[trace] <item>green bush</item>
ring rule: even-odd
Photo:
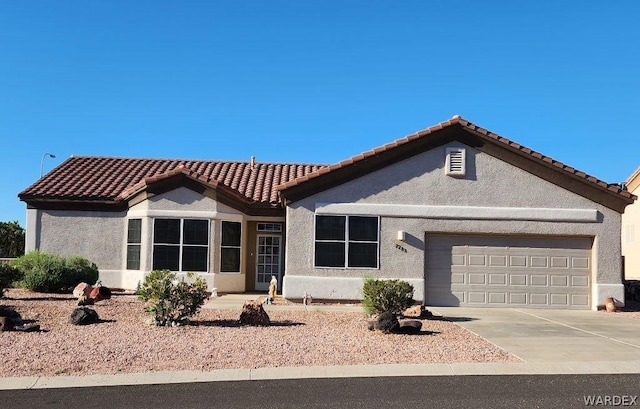
[[[155,324],[161,326],[170,326],[181,325],[190,317],[195,315],[208,297],[206,282],[198,276],[192,283],[176,280],[176,274],[167,270],[154,270],[146,276],[138,292],[140,299],[147,303],[146,311],[152,315]],[[188,276],[189,280],[193,280],[194,274],[189,272]]]
[[[6,263],[0,263],[0,297],[2,297],[5,289],[13,285],[14,282],[20,280],[22,277],[19,272],[10,265]]]
[[[67,292],[72,291],[75,286],[81,282],[85,282],[91,284],[95,283],[98,279],[99,274],[97,266],[86,259],[78,256],[64,257],[59,256],[36,251],[27,254],[17,259],[12,262],[12,267],[19,271],[23,277],[20,283],[21,286],[30,290],[38,292]]]
[[[390,312],[395,314],[399,314],[414,304],[413,294],[414,290],[413,286],[407,282],[399,280],[382,280],[370,278],[365,278],[362,291],[363,295],[363,299],[362,303],[365,310],[368,314],[380,314],[384,312]]]

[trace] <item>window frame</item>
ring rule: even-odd
[[[355,270],[372,269],[380,269],[380,239],[381,235],[380,228],[381,216],[349,214],[351,215],[341,214],[315,214],[313,227],[314,233],[313,260],[313,268],[328,269],[351,269]],[[316,247],[316,243],[344,243],[344,264],[341,266],[326,266],[317,264]],[[352,240],[349,236],[349,222],[352,217],[370,218],[376,220],[377,229],[376,230],[376,241],[362,240]],[[317,239],[317,223],[319,217],[342,217],[345,219],[344,226],[344,240],[334,239]],[[375,261],[375,266],[351,266],[349,262],[349,252],[351,243],[362,244],[376,244]]]
[[[142,239],[142,218],[128,218],[127,221],[126,251],[125,268],[126,270],[141,271],[141,261]],[[131,236],[131,222],[136,221],[139,223],[139,236],[136,241]],[[130,261],[131,255],[130,248],[137,248],[137,267],[131,267],[130,265],[131,259]]]
[[[282,228],[282,223],[278,222],[258,222],[256,226],[256,230],[257,232],[266,233],[281,233],[283,229]]]
[[[155,266],[156,246],[173,247],[178,249],[178,269],[169,271],[180,273],[186,273],[190,272],[199,273],[206,273],[210,272],[211,222],[209,219],[181,217],[153,217],[153,229],[151,237],[151,243],[152,255],[151,259],[152,265],[152,270],[161,269]],[[179,220],[179,239],[178,243],[172,243],[156,242],[156,220]],[[206,222],[207,230],[207,237],[206,244],[185,243],[185,221],[202,221]],[[184,269],[184,265],[185,259],[183,250],[192,248],[206,248],[205,265],[203,270]]]
[[[242,244],[243,232],[244,228],[242,222],[233,220],[221,220],[220,225],[220,253],[219,272],[222,274],[241,274],[243,266],[242,257]],[[239,225],[240,230],[239,239],[239,245],[232,245],[224,244],[224,229],[223,225],[226,223],[233,223]],[[223,251],[226,249],[238,250],[238,267],[236,271],[223,270],[223,265],[224,261]]]

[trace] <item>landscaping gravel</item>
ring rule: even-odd
[[[156,327],[143,323],[149,316],[144,310],[144,304],[133,295],[115,295],[90,307],[96,310],[101,321],[97,324],[82,326],[71,325],[69,318],[78,301],[71,295],[40,294],[18,289],[8,289],[0,305],[14,307],[28,323],[33,320],[43,331],[26,333],[10,331],[0,333],[0,377],[105,374],[177,370],[203,370],[242,368],[343,365],[369,364],[483,362],[520,362],[518,358],[454,323],[443,320],[422,320],[424,330],[418,335],[392,335],[367,330],[367,318],[361,313],[347,312],[270,310],[269,315],[273,324],[269,327],[238,326],[239,310],[204,309],[192,319],[192,325],[177,327]]]

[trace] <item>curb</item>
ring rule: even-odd
[[[640,373],[640,361],[600,361],[594,362],[503,363],[483,363],[399,364],[311,367],[286,367],[243,369],[227,369],[204,372],[200,371],[167,371],[144,373],[134,373],[107,375],[91,375],[80,377],[69,376],[0,378],[0,390],[15,390],[93,387],[210,382],[255,381],[291,379],[347,378],[402,376],[466,376],[489,375],[551,375],[582,374],[633,374]]]

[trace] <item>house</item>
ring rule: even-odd
[[[625,211],[622,217],[622,254],[624,258],[624,266],[625,278],[629,280],[640,280],[640,231],[637,229],[640,228],[640,202],[636,201],[634,203],[626,207]],[[627,189],[633,194],[637,196],[640,192],[640,166],[628,179],[626,183]]]
[[[266,291],[273,274],[280,278],[283,272],[284,234],[284,209],[280,203],[277,185],[319,169],[320,165],[256,163],[253,159],[249,162],[231,162],[74,156],[69,158],[18,196],[27,203],[26,251],[38,250],[63,255],[80,254],[98,264],[102,284],[116,288],[135,289],[146,273],[156,269],[167,269],[181,273],[196,272],[206,280],[209,286],[225,292]]]
[[[279,278],[286,298],[301,298],[304,291],[316,298],[358,300],[363,277],[400,278],[414,284],[415,298],[429,305],[448,305],[593,309],[603,304],[606,297],[625,299],[621,276],[621,215],[635,197],[620,186],[604,182],[457,117],[334,165],[279,164],[88,157],[71,157],[18,196],[27,203],[27,251],[36,249],[61,254],[82,254],[98,264],[104,284],[132,289],[152,269],[167,268],[179,272],[196,271],[221,292],[264,291],[272,274]]]

